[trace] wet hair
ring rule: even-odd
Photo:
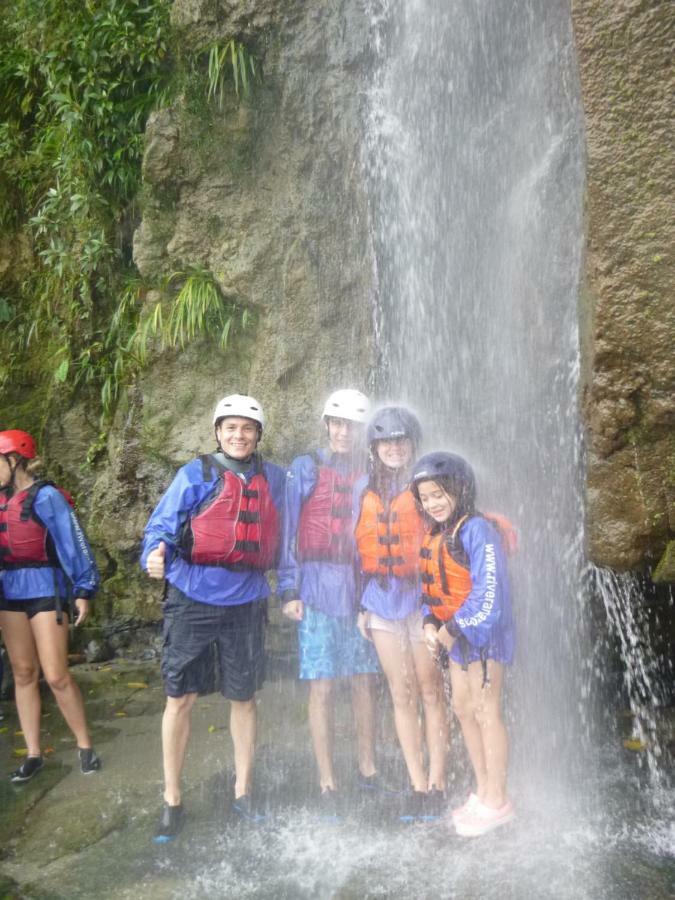
[[[39,457],[35,457],[29,460],[22,459],[26,473],[32,477],[36,477],[41,474],[44,468],[44,463]]]
[[[447,528],[451,527],[464,516],[471,516],[479,514],[476,509],[476,494],[475,481],[460,477],[445,475],[438,475],[433,477],[420,479],[411,485],[411,490],[421,510],[422,509],[419,494],[419,485],[426,482],[432,482],[439,485],[455,502],[455,508],[449,519],[445,522],[440,524],[439,528]],[[426,519],[431,518],[425,513]],[[433,524],[438,526],[439,522]]]

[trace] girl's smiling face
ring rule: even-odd
[[[425,512],[438,523],[442,523],[448,521],[456,509],[456,500],[446,492],[444,488],[435,481],[423,481],[417,484],[417,489],[421,505]]]
[[[376,448],[377,455],[382,463],[389,468],[394,469],[399,469],[409,465],[412,460],[413,454],[413,446],[412,442],[409,438],[382,439],[377,441]]]

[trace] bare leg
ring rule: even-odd
[[[39,673],[39,665],[37,650],[28,618],[23,612],[0,612],[0,623],[9,657],[15,684],[15,701],[29,756],[39,756],[41,752],[40,743],[40,725],[41,703],[38,683]]]
[[[473,768],[476,781],[476,794],[482,802],[485,798],[487,789],[487,772],[481,730],[476,720],[469,681],[469,675],[467,671],[463,671],[459,663],[451,661],[450,666],[453,711],[459,720],[465,745]],[[478,664],[480,670],[482,679],[482,667]]]
[[[426,740],[429,757],[429,772],[428,787],[444,791],[446,787],[448,742],[448,718],[441,671],[438,665],[423,642],[411,643],[413,657],[424,710]]]
[[[336,790],[336,785],[333,761],[334,731],[334,716],[333,683],[331,679],[317,679],[310,682],[309,693],[309,723],[315,756],[319,772],[320,787],[322,791],[327,789]]]
[[[164,799],[170,805],[174,806],[181,803],[181,774],[184,762],[186,749],[190,734],[191,711],[197,696],[195,692],[177,698],[167,697],[162,722],[162,740],[164,775],[165,782]]]
[[[489,684],[483,687],[483,672],[481,662],[476,662],[469,665],[469,684],[477,721],[481,735],[486,774],[486,784],[482,802],[487,806],[498,809],[506,803],[506,775],[508,755],[508,738],[501,711],[501,696],[503,680],[503,665],[488,659]]]
[[[67,617],[59,626],[54,611],[38,613],[30,621],[40,662],[44,675],[53,693],[58,706],[64,718],[74,735],[79,748],[91,748],[91,741],[87,725],[84,704],[80,690],[69,671],[67,658],[68,638],[68,624]]]
[[[377,629],[373,629],[372,636],[383,669],[387,678],[393,703],[396,729],[413,789],[423,793],[427,792],[428,779],[423,765],[422,736],[418,707],[419,695],[412,652],[407,638]]]
[[[374,682],[374,676],[370,674],[354,675],[351,679],[352,706],[356,729],[359,769],[361,774],[366,777],[374,775],[376,771],[375,758],[375,715],[373,686]]]
[[[251,788],[257,729],[257,709],[255,697],[245,701],[231,701],[230,726],[234,748],[235,776],[235,799],[249,793]]]

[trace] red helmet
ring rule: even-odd
[[[16,453],[26,459],[33,459],[36,455],[36,446],[33,437],[29,434],[20,430],[9,430],[0,432],[0,454]]]

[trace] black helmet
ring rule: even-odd
[[[436,451],[425,455],[418,460],[414,467],[412,475],[412,489],[415,496],[419,499],[418,484],[423,481],[436,481],[452,496],[457,499],[457,511],[463,514],[473,511],[476,495],[476,485],[474,472],[466,460],[455,454],[440,451]]]
[[[388,440],[400,438],[409,438],[416,447],[421,442],[422,430],[418,419],[411,411],[403,407],[395,406],[388,406],[379,410],[374,414],[367,427],[367,444],[380,440]]]

